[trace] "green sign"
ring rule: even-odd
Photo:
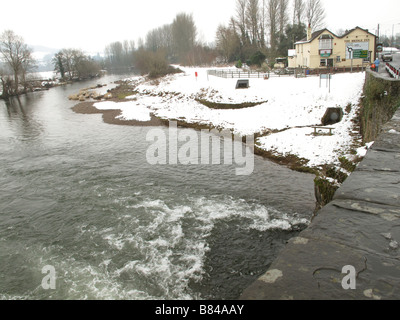
[[[367,59],[369,54],[369,42],[358,42],[356,43],[347,43],[346,46],[346,59]]]
[[[367,59],[368,57],[368,50],[354,50],[353,53],[353,59]]]
[[[332,50],[320,50],[320,56],[323,57],[330,57],[332,53]]]

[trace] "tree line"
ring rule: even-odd
[[[134,68],[143,74],[147,74],[155,78],[176,71],[170,64],[193,65],[209,65],[216,62],[230,62],[242,61],[251,64],[261,65],[267,56],[272,63],[275,57],[282,56],[287,56],[287,50],[293,47],[295,42],[305,37],[308,25],[315,31],[323,26],[325,14],[321,0],[235,0],[235,14],[226,25],[222,24],[216,30],[215,45],[209,45],[199,41],[197,28],[192,14],[178,13],[171,23],[160,26],[149,31],[144,38],[139,38],[137,42],[133,41],[114,42],[106,46],[104,52],[104,58],[100,61],[96,61],[78,49],[62,49],[55,55],[53,60],[54,70],[59,73],[63,80],[86,79],[97,75],[102,68],[111,69],[123,69]],[[15,95],[28,90],[29,83],[25,77],[28,73],[33,71],[36,65],[32,50],[24,42],[23,38],[17,35],[13,31],[8,30],[0,34],[0,80],[2,85],[3,97]]]
[[[18,95],[20,91],[26,91],[28,86],[26,79],[27,74],[35,68],[36,64],[32,50],[24,42],[23,38],[17,35],[12,30],[6,30],[0,36],[0,57],[3,62],[0,66],[0,79],[2,87],[2,97],[6,98],[14,95]],[[21,84],[23,88],[20,88]]]
[[[314,32],[324,26],[325,12],[321,0],[294,0],[291,2],[288,0],[236,0],[236,6],[235,15],[231,17],[230,22],[226,25],[222,24],[218,26],[216,37],[216,45],[221,55],[226,62],[244,61],[250,64],[260,64],[263,57],[267,57],[273,62],[274,58],[281,56],[287,57],[288,49],[294,48],[294,43],[306,37],[307,33],[307,27],[310,26]]]
[[[78,80],[91,78],[99,75],[101,68],[101,66],[89,56],[85,54],[82,50],[78,49],[63,49],[56,53],[53,59],[54,71],[60,74],[61,79],[70,81],[74,80]]]
[[[0,36],[0,79],[2,92],[1,97],[6,98],[28,92],[33,89],[31,83],[27,77],[28,73],[33,72],[37,67],[37,62],[33,55],[33,50],[25,43],[23,38],[15,33],[11,30],[6,30]],[[101,65],[85,54],[82,50],[76,49],[62,49],[54,56],[53,60],[54,70],[59,73],[62,80],[67,81],[78,80],[90,78],[98,75],[101,69]]]
[[[139,38],[137,43],[134,41],[114,42],[106,46],[104,62],[107,69],[125,69],[131,67],[135,68],[144,74],[148,74],[152,77],[158,77],[173,71],[169,64],[194,65],[200,65],[211,64],[216,58],[218,53],[214,48],[199,41],[198,36],[197,28],[192,14],[182,13],[178,13],[171,24],[166,24],[153,29],[148,32],[144,38]]]

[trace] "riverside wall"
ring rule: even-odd
[[[400,300],[400,108],[396,112],[400,99],[400,82],[366,72],[366,86],[361,115],[362,129],[367,141],[376,141],[362,162],[336,193],[333,200],[320,211],[309,227],[297,237],[290,240],[285,248],[271,265],[269,270],[245,290],[241,296],[242,300]]]

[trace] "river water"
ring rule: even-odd
[[[100,79],[51,89],[47,91],[28,94],[8,102],[0,101],[0,299],[190,299],[236,299],[247,286],[265,271],[287,241],[308,225],[314,208],[313,175],[294,172],[256,156],[254,173],[249,176],[236,176],[234,165],[150,165],[145,156],[149,146],[146,136],[151,127],[120,126],[105,124],[99,115],[76,114],[71,109],[75,104],[66,97],[82,88],[101,83],[109,84],[123,77],[110,75]],[[49,279],[54,280],[55,289],[42,285]],[[43,267],[52,267],[52,273]]]

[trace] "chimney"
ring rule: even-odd
[[[309,23],[307,30],[307,41],[310,41],[312,37],[312,29],[310,24]]]

